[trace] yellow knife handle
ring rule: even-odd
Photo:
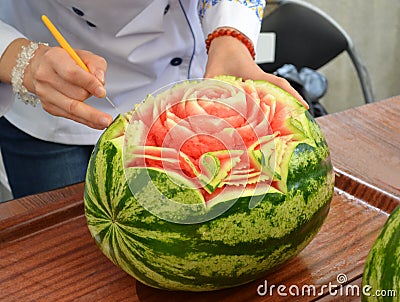
[[[68,53],[78,65],[86,71],[89,72],[89,70],[85,63],[82,60],[75,51],[61,34],[50,20],[46,15],[42,15],[42,20],[46,26],[63,49],[67,51]]]

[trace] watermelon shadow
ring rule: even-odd
[[[200,292],[176,291],[172,291],[157,289],[144,284],[136,280],[136,292],[138,301],[145,302],[225,302],[264,301],[270,293],[264,291],[272,289],[265,287],[267,281],[268,286],[273,285],[285,285],[288,289],[290,285],[296,285],[296,280],[301,280],[306,276],[311,274],[301,257],[298,256],[277,267],[274,271],[267,274],[262,278],[246,284],[230,288],[220,290]],[[283,297],[279,297],[275,287],[273,291],[273,297],[268,298],[276,298],[280,301],[288,300]],[[286,298],[290,298],[288,295]]]

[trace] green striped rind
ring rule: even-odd
[[[267,194],[262,202],[250,210],[248,206],[249,198],[242,198],[226,213],[214,220],[194,225],[181,225],[163,221],[144,210],[132,196],[124,178],[122,163],[122,141],[120,137],[110,141],[106,135],[99,142],[90,161],[85,188],[85,208],[89,229],[102,250],[113,262],[142,282],[155,287],[182,290],[200,291],[217,289],[242,284],[263,276],[270,270],[297,254],[315,236],[328,212],[334,180],[330,163],[327,159],[328,151],[324,141],[320,141],[317,148],[302,144],[296,147],[291,163],[294,172],[289,174],[288,180],[290,191],[286,196],[278,193]],[[304,171],[302,177],[296,179],[296,171],[308,162],[311,175]],[[307,160],[302,154],[307,151]],[[121,118],[115,122],[121,123]]]
[[[387,221],[369,253],[365,264],[362,283],[363,288],[368,288],[367,292],[363,292],[362,301],[385,301],[399,301],[400,297],[400,206],[398,206],[390,216]],[[376,295],[377,291],[379,291],[379,295]],[[385,296],[381,295],[385,292]]]
[[[125,179],[122,162],[122,153],[123,139],[120,135],[128,121],[120,116],[102,136],[95,149],[89,164],[85,188],[85,211],[90,232],[105,255],[129,274],[144,283],[154,287],[173,290],[206,291],[235,286],[260,278],[301,251],[318,232],[329,210],[329,206],[333,193],[334,178],[327,145],[318,126],[310,116],[306,117],[309,136],[303,143],[295,143],[293,154],[288,158],[287,195],[277,192],[269,193],[254,207],[249,207],[251,196],[241,198],[227,211],[213,220],[195,224],[177,224],[162,220],[145,210],[133,197]]]

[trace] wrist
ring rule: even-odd
[[[256,70],[257,65],[251,56],[247,48],[241,42],[234,38],[226,36],[222,36],[215,39],[210,46],[206,68],[205,77],[213,77],[219,75],[229,75],[245,79],[249,78],[248,75],[248,70]]]
[[[22,45],[20,51],[17,56],[15,64],[11,71],[11,82],[13,91],[24,103],[33,105],[34,107],[39,102],[39,98],[35,95],[29,92],[25,85],[25,73],[35,54],[39,47],[43,43],[38,43],[30,41],[28,45]],[[29,91],[33,91],[32,89]]]
[[[29,45],[30,41],[24,38],[19,38],[11,42],[6,49],[0,59],[0,81],[2,82],[11,84],[11,72],[14,67],[16,63],[17,59],[22,47],[25,46]]]
[[[228,46],[238,48],[242,51],[247,48],[248,53],[254,61],[255,57],[255,51],[254,46],[250,39],[236,29],[227,27],[216,28],[211,34],[209,34],[205,42],[206,44],[207,53],[210,53],[210,49],[215,49],[218,45],[222,46],[221,50],[225,50]]]
[[[42,55],[49,49],[49,46],[45,43],[37,43],[37,47],[34,52],[32,58],[31,58],[26,66],[24,73],[23,81],[23,85],[26,87],[29,92],[37,94],[36,93],[36,91],[34,81],[35,75],[34,75],[37,68],[38,63],[41,59]],[[29,47],[29,43],[28,46],[24,46]]]

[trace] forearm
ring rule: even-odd
[[[29,40],[28,40],[24,38],[17,38],[17,39],[11,42],[5,50],[2,55],[0,59],[0,82],[11,83],[11,72],[15,65],[17,60],[18,54],[20,53],[22,46],[26,46],[29,44]]]
[[[221,36],[212,40],[208,52],[208,59],[205,77],[211,77],[223,74],[227,74],[239,77],[243,77],[243,75],[247,74],[244,69],[251,68],[253,64],[255,64],[248,49],[242,42],[235,38],[230,36]]]
[[[30,43],[25,39],[25,36],[15,28],[4,22],[0,19],[0,82],[10,83],[11,77],[11,71],[16,62],[17,57],[21,46]]]

